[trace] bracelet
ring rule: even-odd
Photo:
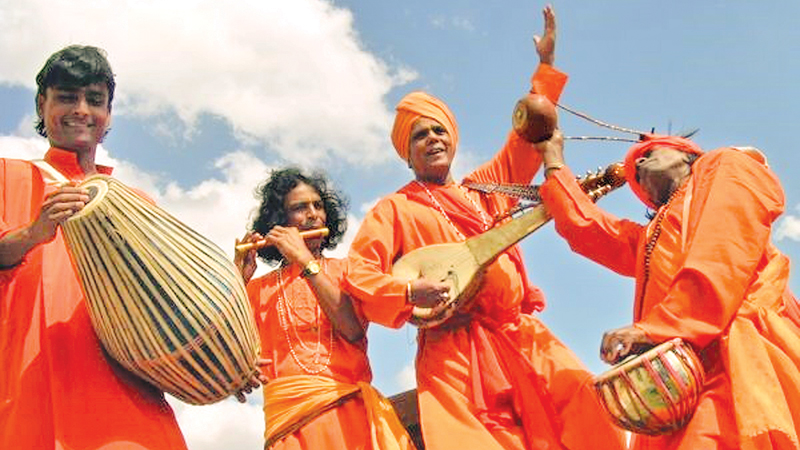
[[[566,166],[565,165],[565,164],[558,162],[554,162],[556,163],[545,164],[544,166],[545,172],[546,172],[550,170],[558,170]]]

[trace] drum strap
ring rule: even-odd
[[[48,184],[57,184],[59,185],[68,183],[69,179],[66,177],[46,161],[42,159],[37,159],[29,161],[36,166],[42,171],[44,180]]]

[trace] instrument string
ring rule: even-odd
[[[648,133],[607,123],[594,118],[585,113],[580,112],[558,102],[556,106],[576,116],[602,127],[625,133],[637,135],[639,137],[647,135]],[[633,142],[639,141],[637,139]]]

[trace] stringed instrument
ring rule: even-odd
[[[457,310],[466,308],[479,288],[481,275],[489,265],[493,263],[500,254],[548,222],[551,218],[543,204],[537,204],[521,215],[462,242],[437,244],[418,248],[402,256],[392,267],[392,276],[408,281],[422,277],[447,283],[450,287],[448,300],[430,308],[414,306],[409,322],[421,328],[429,328],[437,326],[448,320]],[[595,173],[590,173],[579,180],[582,188],[594,201],[611,191],[625,184],[624,163],[615,163]]]

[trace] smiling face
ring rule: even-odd
[[[636,159],[636,177],[642,188],[656,206],[660,206],[667,202],[670,196],[683,182],[691,172],[691,158],[689,154],[676,148],[661,146],[657,146],[644,152],[641,157]]]
[[[410,133],[409,164],[416,176],[417,180],[439,184],[443,184],[452,181],[450,169],[455,152],[450,134],[438,121],[421,116],[414,124]]]
[[[37,99],[38,112],[42,119],[51,146],[79,153],[93,151],[102,140],[110,120],[110,109],[108,88],[105,83],[95,83],[82,87],[64,87],[60,86],[48,87],[43,95],[39,95]]]

